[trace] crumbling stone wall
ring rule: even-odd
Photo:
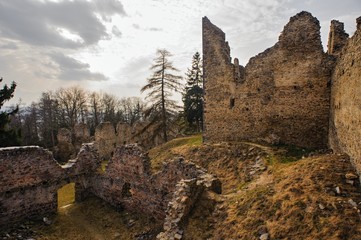
[[[327,44],[328,49],[327,53],[331,55],[335,55],[338,56],[341,52],[347,41],[349,37],[349,35],[345,32],[343,23],[336,20],[332,20],[331,23],[328,40],[328,46]]]
[[[132,129],[130,125],[126,123],[119,122],[117,125],[116,130],[117,134],[117,144],[120,145],[127,144],[131,143],[132,133]]]
[[[75,182],[77,191],[80,193],[84,187],[80,184],[86,175],[95,171],[99,166],[100,162],[92,144],[87,144],[82,147],[76,159],[70,161],[65,165],[61,166],[53,157],[51,152],[42,148],[35,146],[11,148],[0,148],[0,226],[28,217],[37,216],[42,216],[57,212],[57,190],[70,181]]]
[[[111,161],[109,162],[105,173],[101,174],[95,174],[88,183],[90,192],[117,207],[123,207],[133,211],[135,209],[140,212],[152,214],[155,218],[162,219],[165,217],[167,207],[173,196],[177,183],[183,179],[207,179],[202,175],[206,175],[206,171],[196,165],[181,158],[174,159],[163,166],[162,170],[152,175],[150,169],[150,160],[138,145],[126,145],[118,147]],[[207,182],[207,187],[217,192],[221,192],[220,180],[208,178],[208,181],[203,181],[202,184]]]
[[[342,152],[346,153],[350,156],[359,172],[361,171],[361,16],[357,20],[357,29],[354,35],[348,40],[339,57],[337,63],[332,79],[331,109],[330,130],[330,145],[333,150],[337,152]]]
[[[0,148],[0,227],[27,217],[42,216],[57,212],[57,190],[67,183],[75,182],[76,200],[81,200],[92,194],[117,207],[150,214],[156,218],[163,219],[167,216],[167,220],[172,222],[171,232],[165,223],[165,235],[169,236],[178,232],[181,227],[177,224],[183,222],[200,193],[206,189],[221,193],[221,182],[201,168],[181,158],[176,159],[165,164],[161,172],[152,174],[150,170],[150,160],[138,145],[125,145],[117,147],[114,155],[107,167],[105,172],[101,171],[101,161],[94,144],[84,144],[80,150],[76,158],[61,166],[53,158],[52,153],[39,147]],[[188,179],[192,184],[187,185],[187,191],[179,190],[179,184]],[[169,208],[170,201],[177,208]],[[177,220],[181,215],[181,221]]]
[[[109,160],[112,156],[116,143],[116,137],[115,130],[111,122],[102,122],[96,127],[95,134],[95,143],[96,147],[98,150],[100,158]]]
[[[327,147],[329,111],[330,83],[333,61],[323,50],[321,42],[319,21],[307,12],[301,12],[290,19],[280,36],[278,42],[272,47],[252,58],[245,67],[239,66],[237,58],[232,65],[228,43],[224,40],[226,35],[206,18],[203,19],[203,60],[205,97],[204,116],[205,122],[204,140],[213,142],[240,140],[259,141],[271,139],[277,139],[282,143],[311,148],[323,148]]]
[[[89,127],[84,123],[78,123],[74,125],[74,146],[77,152],[79,151],[83,143],[93,142],[91,140]]]
[[[53,158],[52,153],[39,147],[29,146],[30,147],[8,148],[4,148],[0,149],[0,226],[18,219],[22,219],[25,216],[43,215],[41,214],[56,212],[57,208],[57,189],[59,188],[63,175],[62,169]]]
[[[57,139],[58,143],[56,147],[54,149],[54,154],[56,158],[57,159],[61,162],[65,162],[69,159],[75,156],[76,153],[74,145],[72,143],[72,134],[70,130],[65,128],[61,128],[58,130]]]

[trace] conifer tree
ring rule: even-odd
[[[18,107],[15,108],[15,109],[9,112],[0,112],[0,147],[3,147],[20,145],[20,132],[17,131],[9,128],[9,124],[11,120],[10,117],[18,112]],[[1,90],[0,88],[0,110],[4,103],[12,98],[16,87],[16,83],[12,82],[11,86],[9,87],[5,84]],[[3,78],[0,78],[0,82],[2,82]]]
[[[157,57],[154,59],[154,63],[150,68],[153,72],[152,76],[147,79],[147,83],[141,90],[141,92],[148,91],[146,99],[150,101],[151,105],[145,112],[145,117],[149,117],[150,121],[147,127],[152,126],[153,138],[157,135],[161,134],[164,141],[168,142],[168,133],[171,122],[177,111],[178,107],[175,101],[170,98],[172,95],[172,91],[177,91],[181,89],[181,85],[180,80],[183,78],[173,73],[180,71],[174,67],[172,62],[168,59],[173,55],[165,49],[161,49],[156,52]]]
[[[194,130],[198,132],[202,130],[203,122],[203,77],[201,60],[200,55],[197,51],[193,56],[191,69],[188,69],[187,76],[187,81],[185,91],[183,98],[184,108],[184,113],[185,119],[189,127]]]

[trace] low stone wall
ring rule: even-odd
[[[127,145],[118,147],[111,161],[109,162],[105,173],[98,173],[92,176],[88,184],[90,192],[117,207],[124,207],[129,210],[133,211],[137,211],[150,214],[156,218],[161,219],[165,218],[168,204],[172,199],[177,185],[181,180],[193,179],[197,180],[202,178],[206,171],[198,166],[181,158],[177,158],[169,162],[164,164],[162,170],[152,175],[150,169],[150,160],[147,155],[143,153],[141,148],[136,145]],[[215,177],[210,184],[220,191],[220,183]]]
[[[76,159],[70,160],[64,165],[59,165],[53,157],[52,153],[39,147],[0,148],[0,227],[27,217],[42,216],[57,212],[57,190],[70,181],[75,183],[76,200],[81,200],[92,194],[118,208],[125,208],[131,211],[150,214],[155,218],[172,222],[171,232],[168,224],[164,224],[166,236],[180,233],[179,225],[189,213],[190,209],[197,200],[199,195],[206,189],[221,193],[221,182],[198,166],[181,158],[177,158],[164,164],[162,170],[154,174],[151,173],[150,160],[138,145],[126,145],[117,147],[112,158],[109,162],[104,172],[101,168],[101,161],[94,144],[83,144]],[[175,216],[182,221],[174,221]]]
[[[162,232],[158,234],[157,239],[163,240],[176,239],[182,239],[183,235],[183,231],[181,228],[185,221],[193,206],[202,194],[204,190],[210,190],[217,193],[221,194],[221,187],[220,182],[211,175],[204,172],[199,178],[194,178],[186,180],[183,179],[177,183],[175,191],[174,191],[172,200],[168,203],[168,207],[166,211],[166,217],[164,223]]]
[[[8,148],[4,148],[0,149],[0,226],[17,220],[27,216],[42,215],[42,214],[56,212],[57,206],[57,191],[64,176],[62,169],[52,157],[52,153],[39,147],[31,146],[30,147]]]
[[[79,191],[82,189],[83,184],[79,184],[84,175],[95,170],[100,162],[98,161],[92,144],[85,144],[82,147],[76,159],[69,161],[67,165],[62,166],[54,159],[51,152],[42,148],[35,146],[8,148],[0,148],[0,226],[20,220],[27,217],[40,216],[57,212],[57,190],[70,181],[74,181]]]

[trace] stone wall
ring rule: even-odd
[[[115,130],[111,122],[102,122],[96,127],[95,134],[95,143],[96,147],[98,150],[100,158],[103,159],[109,160],[111,158],[116,145],[116,137]]]
[[[57,160],[61,162],[65,162],[69,159],[75,157],[76,151],[75,147],[72,143],[72,134],[70,130],[65,128],[61,128],[58,130],[57,139],[58,143],[56,147],[54,149],[54,155]]]
[[[345,32],[343,23],[336,20],[332,20],[331,23],[328,40],[328,46],[327,44],[328,49],[327,53],[331,55],[335,55],[338,56],[347,42],[349,35]]]
[[[192,163],[180,158],[175,159],[163,165],[162,170],[152,175],[150,169],[150,160],[146,154],[136,145],[126,145],[118,147],[112,159],[108,164],[106,171],[102,174],[95,174],[90,180],[88,184],[90,186],[89,191],[93,194],[103,199],[116,207],[124,207],[130,210],[136,209],[141,212],[150,214],[156,218],[161,219],[165,217],[167,207],[173,196],[177,183],[183,179],[203,179],[206,171]],[[220,192],[220,182],[216,179],[212,179],[210,189]]]
[[[193,203],[198,199],[199,193],[206,189],[221,193],[221,185],[219,181],[203,169],[181,158],[166,163],[161,171],[153,174],[150,169],[150,160],[138,145],[124,145],[116,148],[113,156],[107,166],[105,171],[101,171],[101,161],[94,144],[83,144],[76,158],[68,161],[65,165],[59,165],[50,152],[39,147],[0,148],[0,227],[27,217],[42,216],[57,212],[57,190],[69,182],[75,182],[76,201],[82,200],[90,195],[95,195],[116,207],[149,214],[158,219],[167,219],[173,223],[172,229],[178,229],[182,226],[174,225],[174,210],[182,217],[182,222],[186,218]],[[186,185],[190,192],[179,191],[179,183],[189,179],[194,184]],[[170,201],[178,206],[175,210],[169,209]],[[176,232],[168,232],[165,224],[165,232],[167,236]],[[188,201],[179,201],[186,197]]]
[[[100,162],[92,144],[85,144],[83,146],[75,159],[71,160],[66,164],[62,166],[54,159],[52,153],[42,148],[35,146],[11,148],[0,148],[0,226],[16,221],[20,220],[26,217],[41,216],[57,212],[57,190],[69,182],[75,182],[78,192],[81,193],[83,187],[83,180],[87,174],[92,173],[99,167]]]
[[[53,158],[51,152],[34,146],[29,147],[11,148],[4,148],[0,149],[0,226],[22,218],[25,216],[43,215],[41,214],[56,212],[57,208],[57,191],[63,177],[63,173],[62,169]]]
[[[339,56],[332,80],[331,108],[330,131],[330,146],[334,151],[347,153],[353,161],[358,171],[361,172],[361,17],[357,19],[357,29],[355,33],[347,42]]]
[[[232,64],[228,44],[225,40],[225,34],[205,17],[203,21],[203,60],[205,97],[204,116],[205,122],[204,140],[213,142],[220,141],[237,141],[241,140],[258,141],[273,139],[278,139],[281,143],[312,148],[323,148],[327,147],[329,111],[330,85],[331,74],[334,62],[331,57],[323,52],[320,36],[320,28],[318,20],[307,12],[301,12],[290,19],[281,34],[277,43],[272,47],[252,58],[245,67],[239,66],[236,58]]]

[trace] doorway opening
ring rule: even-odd
[[[58,205],[58,209],[67,208],[65,207],[69,206],[75,202],[75,183],[73,182],[70,183],[65,185],[59,189],[58,190],[57,195]]]

